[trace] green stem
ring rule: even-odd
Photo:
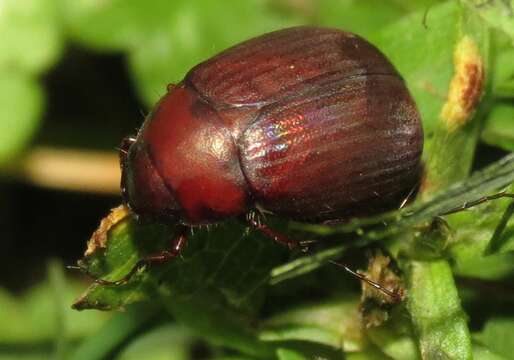
[[[436,261],[411,261],[408,270],[408,280],[409,296],[407,302],[407,307],[412,317],[412,321],[419,340],[419,347],[423,359],[472,359],[472,353],[471,342],[466,316],[461,308],[460,301],[456,288],[451,269],[447,261],[443,260]]]

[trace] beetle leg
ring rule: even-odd
[[[165,263],[178,256],[181,252],[187,242],[187,238],[185,228],[172,240],[170,249],[164,250],[158,253],[152,254],[137,261],[137,262],[127,274],[120,279],[113,281],[106,280],[98,278],[86,270],[85,269],[85,274],[93,278],[95,283],[108,286],[116,286],[125,284],[143,267],[148,265]],[[77,267],[69,267],[73,269]],[[84,271],[81,267],[80,270]]]
[[[364,275],[349,268],[346,264],[331,260],[329,262],[337,266],[342,268],[349,273],[354,276],[361,280],[390,297],[396,302],[400,302],[403,297],[403,293],[400,291],[392,291],[386,288],[380,284],[370,279]]]
[[[270,228],[266,225],[257,220],[253,217],[248,217],[247,221],[250,226],[259,231],[266,236],[270,238],[276,242],[286,246],[291,250],[298,247],[302,244],[296,240],[292,239],[285,235],[277,231]]]
[[[314,243],[314,240],[308,241],[299,241],[292,239],[286,235],[278,231],[272,229],[268,226],[257,219],[258,215],[256,214],[250,214],[246,220],[251,227],[259,231],[264,235],[269,238],[278,243],[287,246],[291,250],[299,248],[303,252],[308,251],[309,244]]]
[[[250,226],[264,234],[266,236],[281,244],[287,246],[290,250],[300,247],[304,252],[308,251],[308,246],[310,243],[314,243],[317,241],[299,241],[292,239],[281,233],[270,228],[266,225],[261,223],[253,216],[248,216],[247,221]],[[371,286],[389,296],[396,302],[400,302],[404,295],[400,292],[392,291],[384,287],[380,284],[353,270],[343,263],[331,260],[329,262],[342,268],[350,274],[367,283]]]

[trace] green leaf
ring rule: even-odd
[[[508,221],[503,229],[503,217],[508,216],[512,205],[510,200],[505,199],[493,201],[483,206],[461,213],[455,214],[448,218],[449,223],[454,231],[449,247],[447,251],[453,261],[452,267],[457,275],[484,279],[501,279],[511,274],[514,269],[514,253],[508,253],[509,248],[512,244],[512,231],[513,221]]]
[[[292,25],[296,20],[275,14],[267,3],[259,0],[238,1],[232,0],[221,2],[213,0],[202,0],[193,2],[185,0],[168,1],[164,0],[151,0],[143,3],[137,0],[111,0],[99,2],[95,0],[61,0],[65,4],[64,8],[70,31],[74,39],[93,47],[108,50],[123,50],[128,52],[130,65],[139,91],[147,104],[153,105],[165,91],[167,84],[179,82],[193,66],[229,46],[253,36]]]
[[[322,346],[313,342],[290,342],[281,344],[277,349],[276,352],[277,359],[309,359],[346,359],[345,354],[340,349],[336,350]]]
[[[512,228],[514,221],[510,221],[510,213],[513,207],[511,198],[504,198],[487,202],[483,205],[450,215],[446,219],[452,231],[445,253],[451,257],[453,270],[457,275],[487,279],[498,279],[509,275],[514,269],[514,254],[507,253],[511,250],[513,241]],[[505,190],[508,194],[514,189],[511,185]]]
[[[82,286],[76,283],[66,281],[64,277],[64,270],[59,262],[51,261],[49,268],[49,280],[40,283],[20,296],[15,297],[4,290],[0,289],[0,341],[0,359],[57,359],[67,359],[72,345],[83,338],[95,332],[107,318],[107,314],[99,313],[86,315],[70,310],[69,303]]]
[[[132,220],[127,218],[116,224],[109,232],[106,240],[108,245],[105,249],[100,247],[95,249],[92,254],[84,258],[82,266],[86,267],[90,273],[100,277],[104,277],[108,280],[116,280],[121,278],[133,268],[139,259],[160,249],[165,249],[167,236],[173,237],[173,233],[168,233],[168,228],[163,226],[155,225],[140,226]],[[122,308],[127,305],[147,299],[155,293],[154,286],[151,282],[147,273],[136,274],[130,283],[119,286],[103,286],[93,283],[79,299],[74,303],[73,307],[79,310],[91,308],[108,310]]]
[[[452,78],[449,88],[446,102],[441,112],[439,122],[435,132],[430,155],[426,153],[427,161],[421,196],[425,198],[432,196],[435,192],[467,177],[471,170],[482,121],[489,105],[490,93],[489,79],[486,75],[490,68],[490,35],[488,30],[480,19],[471,12],[465,8],[459,8],[458,36],[454,44]]]
[[[13,159],[26,145],[38,128],[43,106],[43,95],[40,86],[32,79],[28,76],[15,72],[8,72],[2,73],[0,68],[0,164],[3,164]]]
[[[445,1],[446,0],[412,0],[407,2],[403,0],[390,0],[388,1],[397,5],[395,6],[401,7],[408,11],[412,11],[421,10],[430,11],[432,6],[435,6]]]
[[[263,341],[308,341],[326,345],[337,349],[341,347],[347,352],[352,352],[360,350],[364,347],[364,335],[361,323],[359,308],[359,299],[355,296],[348,296],[343,298],[327,302],[305,305],[297,308],[289,309],[268,319],[263,321],[259,338]]]
[[[412,324],[408,321],[409,317],[403,306],[395,309],[391,312],[390,320],[381,326],[371,328],[367,330],[368,337],[375,346],[390,357],[394,359],[411,360],[416,360],[420,359],[417,340],[413,333]]]
[[[149,306],[133,305],[127,307],[125,312],[116,313],[101,329],[92,336],[85,339],[75,350],[69,358],[71,360],[99,360],[103,359],[125,340],[128,336],[132,335],[157,314],[162,309],[157,306]]]
[[[242,353],[248,355],[266,359],[272,355],[274,350],[272,346],[259,341],[256,336],[255,330],[251,324],[251,319],[248,315],[236,311],[226,304],[223,298],[212,291],[202,291],[194,296],[183,299],[178,298],[171,293],[166,288],[162,294],[163,300],[168,311],[179,321],[184,324],[193,331],[196,335],[201,337],[213,344],[237,350]]]
[[[369,349],[366,349],[365,351],[353,353],[346,354],[346,355],[345,359],[350,360],[389,360],[392,358],[382,353],[379,349],[373,348]]]
[[[271,347],[257,342],[254,331],[250,325],[251,314],[255,312],[261,302],[263,287],[269,281],[269,270],[281,260],[284,249],[259,233],[249,232],[243,223],[236,221],[229,221],[216,227],[196,229],[188,241],[187,247],[179,257],[164,265],[150,267],[139,272],[126,285],[114,286],[101,286],[94,283],[74,305],[78,309],[94,308],[109,309],[124,307],[131,303],[157,297],[162,300],[166,309],[177,318],[214,343],[237,349],[251,355],[265,357],[274,351]],[[166,248],[169,241],[173,236],[173,228],[153,224],[141,225],[128,216],[118,221],[107,231],[106,248],[96,247],[83,263],[89,272],[110,279],[118,279],[128,272],[140,258]]]
[[[514,66],[512,59],[514,56],[514,48],[513,48],[510,40],[504,41],[505,37],[497,33],[493,33],[494,37],[493,38],[494,49],[493,66],[493,70],[491,76],[493,94],[497,97],[511,98],[514,97]]]
[[[467,6],[485,21],[488,25],[501,31],[507,35],[514,42],[514,21],[513,4],[512,0],[495,0],[491,1],[475,0],[462,0],[462,3],[466,4]]]
[[[512,235],[511,233],[507,233],[507,229],[509,226],[510,219],[511,219],[514,213],[514,202],[511,202],[503,214],[496,228],[492,238],[484,252],[485,255],[490,255],[495,253],[502,252],[510,251],[514,250]],[[512,226],[511,222],[510,226]]]
[[[21,347],[30,347],[36,344],[46,343],[51,344],[59,333],[75,341],[84,337],[96,331],[108,316],[102,313],[82,314],[70,309],[69,304],[78,291],[84,288],[81,284],[73,283],[67,283],[60,295],[61,301],[57,304],[55,290],[50,283],[45,281],[30,289],[21,296],[17,297],[0,288],[0,336],[0,343],[13,345]],[[62,334],[63,326],[66,330],[66,334]]]
[[[107,309],[118,308],[136,301],[140,301],[154,294],[158,284],[160,290],[165,290],[178,298],[187,298],[207,289],[220,294],[233,307],[251,309],[260,301],[259,291],[268,280],[270,268],[278,263],[285,249],[259,233],[248,230],[244,224],[234,220],[209,228],[200,228],[195,230],[181,256],[164,265],[152,267],[135,275],[128,284],[117,286],[102,286],[94,283],[74,306],[78,308],[98,308]],[[137,261],[147,255],[166,249],[170,240],[174,236],[169,227],[153,224],[141,225],[128,216],[115,225],[107,234],[106,249],[95,249],[92,255],[85,258],[84,264],[90,272],[109,280],[117,280],[130,271]]]
[[[410,261],[408,265],[408,291],[407,306],[412,318],[415,332],[418,337],[422,359],[472,359],[471,341],[466,322],[467,318],[460,306],[460,300],[455,285],[449,264],[443,260],[428,262]]]
[[[104,1],[88,0],[60,0],[69,35],[75,40],[92,47],[107,50],[123,50],[143,45],[148,35],[157,32],[162,23],[169,19],[169,14],[173,12],[175,7],[174,2],[163,0],[149,0],[142,3],[137,0],[108,0]]]
[[[0,6],[0,50],[0,74],[14,72],[37,74],[45,70],[56,61],[61,52],[63,44],[56,0],[3,0]]]
[[[240,355],[242,356],[221,356],[212,358],[212,360],[255,360],[255,358],[253,357],[248,357],[244,356]]]
[[[33,350],[30,351],[14,351],[10,350],[0,353],[0,360],[14,360],[12,359],[21,360],[48,360],[51,355],[49,352]]]
[[[504,360],[508,359],[508,358],[501,356],[495,353],[486,347],[481,345],[481,344],[474,343],[473,346],[473,351],[474,359],[477,360]]]
[[[245,1],[231,0],[222,2],[211,0],[205,0],[193,2],[185,0],[172,1],[173,11],[168,12],[168,18],[164,21],[160,18],[161,26],[158,31],[144,39],[130,54],[130,65],[140,92],[147,103],[152,106],[165,92],[167,84],[179,82],[193,66],[234,44],[260,34],[293,25],[295,20],[277,16],[269,9],[265,2],[254,0]]]
[[[125,348],[121,352],[116,358],[116,360],[135,360],[139,359],[154,360],[166,359],[169,360],[186,360],[190,359],[189,354],[190,353],[193,339],[192,334],[182,326],[174,324],[163,325],[144,333],[135,339]]]
[[[277,355],[279,360],[307,360],[307,358],[302,355],[302,354],[292,350],[286,349],[278,349],[277,351]]]
[[[255,360],[255,358],[254,357],[238,356],[219,356],[221,357],[216,357],[211,360]]]
[[[334,27],[353,32],[367,38],[388,25],[411,12],[418,11],[430,12],[431,7],[443,2],[440,0],[413,0],[409,1],[397,0],[379,1],[381,0],[321,0],[316,2],[311,11],[315,13],[311,16],[314,22],[319,25]]]
[[[477,340],[499,355],[505,356],[505,358],[511,358],[514,351],[514,318],[510,317],[496,317],[488,320],[485,325],[483,330],[476,337]]]
[[[391,1],[371,0],[322,0],[316,2],[314,19],[317,24],[325,26],[335,27],[358,34],[364,37],[368,37],[392,22],[398,19],[407,12],[400,4]]]
[[[508,151],[514,151],[514,105],[509,103],[497,103],[486,117],[484,128],[481,135],[483,141],[493,146],[500,147]]]

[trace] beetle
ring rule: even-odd
[[[166,223],[181,224],[182,229],[169,250],[145,260],[164,261],[177,255],[185,243],[189,227],[220,222],[227,218],[244,215],[253,210],[269,212],[288,219],[312,222],[344,221],[352,217],[369,215],[393,208],[419,183],[423,137],[420,115],[404,81],[390,62],[376,47],[357,35],[336,29],[302,26],[272,32],[246,41],[228,49],[192,68],[180,83],[170,86],[146,120],[135,138],[126,138],[121,146],[120,159],[122,172],[121,187],[124,202],[137,216]],[[249,220],[251,225],[278,241],[293,247],[294,242],[254,220]]]

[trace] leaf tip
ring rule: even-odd
[[[88,242],[87,247],[85,254],[86,257],[92,255],[98,248],[102,249],[106,248],[107,239],[107,235],[110,229],[125,219],[131,214],[129,209],[126,205],[121,205],[113,209],[105,218],[102,219],[98,228],[92,235]]]

